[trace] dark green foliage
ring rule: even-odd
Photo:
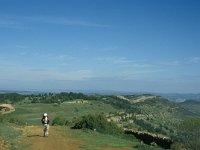
[[[156,128],[154,128],[154,126],[148,122],[146,122],[143,120],[139,120],[135,119],[134,122],[135,123],[141,127],[149,132],[156,132]]]
[[[151,123],[151,122],[143,120],[140,120],[134,119],[134,123],[138,125],[149,132],[155,133],[159,133],[164,135],[168,135],[168,132],[167,131],[171,129],[168,129],[168,126],[161,124],[159,124],[159,126]],[[172,130],[171,132],[173,132]]]
[[[9,103],[18,102],[22,100],[23,98],[24,100],[24,95],[22,95],[15,93],[7,93],[3,94],[0,94],[0,102],[3,103]]]
[[[76,122],[72,128],[75,129],[81,129],[85,128],[87,129],[96,130],[98,132],[109,134],[118,134],[122,133],[122,129],[117,126],[114,122],[108,122],[106,118],[101,114],[95,115],[89,115],[81,117],[80,119],[76,121]]]
[[[178,139],[185,147],[190,148],[188,149],[199,150],[200,148],[200,119],[198,118],[191,118],[193,119],[188,119],[184,121],[179,125],[177,129],[178,131]]]
[[[18,102],[26,100],[24,99],[28,100],[32,103],[57,103],[59,104],[65,101],[70,101],[78,99],[87,100],[96,100],[99,98],[96,96],[90,95],[86,95],[82,93],[77,93],[69,92],[71,93],[63,92],[61,93],[56,93],[58,94],[50,93],[46,93],[34,95],[25,95],[14,93],[12,93],[0,94],[0,102],[3,103],[13,103]]]
[[[79,99],[84,100],[96,100],[97,98],[98,97],[86,95],[82,93],[77,93],[69,92],[71,93],[63,92],[62,93],[54,94],[53,93],[45,94],[33,95],[29,96],[29,99],[31,99],[31,102],[34,103],[57,103],[59,104],[66,101],[70,101]]]

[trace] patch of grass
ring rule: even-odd
[[[90,130],[86,129],[80,130],[73,130],[68,128],[70,127],[62,127],[60,128],[64,129],[66,134],[72,138],[76,138],[84,141],[87,142],[79,147],[83,149],[84,150],[101,150],[104,148],[122,149],[124,148],[132,150],[162,150],[161,148],[154,146],[147,145],[142,143],[132,135],[111,135],[100,133]]]
[[[160,148],[148,145],[142,144],[138,144],[140,145],[136,145],[134,148],[138,150],[163,150]]]
[[[111,135],[104,134],[92,131],[87,129],[83,130],[72,130],[68,128],[66,128],[66,134],[71,136],[73,138],[77,138],[82,140],[89,144],[85,144],[81,146],[84,150],[94,149],[93,150],[97,149],[97,150],[108,147],[119,148],[127,147],[132,148],[134,144],[135,145],[139,144],[139,142],[138,140],[134,138],[131,140],[124,139],[123,137]]]
[[[0,126],[0,135],[6,142],[7,140],[10,146],[10,150],[15,150],[18,144],[17,138],[22,134],[22,132],[13,128],[10,124],[6,123],[1,123]]]

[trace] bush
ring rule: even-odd
[[[101,114],[91,115],[92,114],[85,116],[84,116],[77,120],[72,128],[75,129],[84,129],[84,128],[92,130],[96,130],[98,132],[109,134],[119,134],[123,132],[124,131],[113,122],[108,122],[106,118]]]

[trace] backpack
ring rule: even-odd
[[[50,120],[51,119],[47,116],[43,116],[41,120],[42,123],[45,124],[49,124]]]

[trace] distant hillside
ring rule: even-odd
[[[181,106],[187,110],[188,110],[194,113],[199,115],[200,117],[200,101],[189,100],[181,103],[180,104]]]
[[[156,94],[166,98],[170,100],[170,101],[181,102],[188,100],[191,100],[200,101],[200,94],[184,94],[172,93],[168,93],[164,94],[162,93],[158,93],[160,94]]]
[[[141,95],[136,95],[118,96],[118,100],[110,101],[111,105],[118,106],[125,109],[126,110],[124,112],[120,112],[116,114],[110,114],[110,120],[112,120],[118,123],[122,126],[126,128],[129,128],[137,130],[153,132],[154,133],[162,133],[160,134],[171,136],[176,134],[176,130],[175,127],[177,123],[187,118],[190,118],[196,116],[195,114],[181,107],[176,103],[171,102],[164,98],[159,96],[156,96],[148,94],[145,94]],[[124,108],[124,106],[128,107]]]

